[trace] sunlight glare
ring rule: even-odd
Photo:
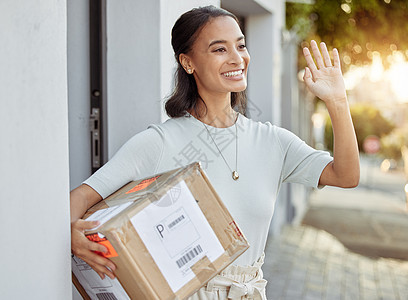
[[[408,102],[408,88],[407,84],[408,76],[408,62],[404,58],[403,54],[401,52],[397,52],[392,55],[392,63],[387,73],[387,76],[390,82],[392,90],[398,98],[397,100],[400,102]]]
[[[383,77],[384,69],[382,62],[381,56],[379,52],[375,51],[371,54],[373,54],[373,59],[371,67],[370,77],[369,77],[372,82],[376,82],[380,81]]]
[[[359,84],[361,80],[366,74],[366,69],[365,67],[361,67],[351,66],[349,70],[344,74],[344,79],[346,90],[352,90]]]

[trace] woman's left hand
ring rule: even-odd
[[[303,53],[305,57],[308,67],[306,67],[303,79],[311,92],[325,102],[329,102],[346,99],[346,93],[345,86],[341,70],[339,54],[337,49],[333,49],[333,65],[330,56],[326,46],[324,42],[320,43],[320,51],[316,42],[312,39],[311,43],[311,47],[316,63],[316,65],[311,54],[307,47],[303,48]]]

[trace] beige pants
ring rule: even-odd
[[[236,266],[232,265],[228,267],[218,275],[208,282],[206,286],[203,287],[187,300],[204,300],[239,299],[243,299],[266,300],[265,288],[267,281],[263,278],[263,274],[261,267],[264,261],[264,254],[251,266]]]

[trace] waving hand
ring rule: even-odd
[[[346,98],[346,92],[341,70],[339,54],[336,48],[333,51],[333,65],[325,43],[320,43],[320,51],[316,42],[312,39],[311,44],[311,49],[316,62],[314,62],[312,55],[306,46],[303,51],[308,67],[305,68],[304,80],[310,91],[326,103],[329,101],[335,101]]]
[[[325,43],[320,43],[320,50],[315,41],[311,41],[311,49],[316,62],[314,62],[312,55],[307,47],[303,51],[308,67],[305,68],[304,81],[311,92],[325,102],[327,108],[332,122],[334,139],[333,152],[333,161],[327,165],[321,174],[319,182],[322,185],[329,185],[343,187],[354,187],[358,184],[360,175],[358,146],[348,104],[344,82],[340,66],[340,58],[337,50],[333,49],[333,65]]]

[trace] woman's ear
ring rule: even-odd
[[[192,66],[191,60],[189,56],[183,53],[179,55],[179,61],[182,66],[184,69],[188,74],[192,74],[194,71],[194,70]]]

